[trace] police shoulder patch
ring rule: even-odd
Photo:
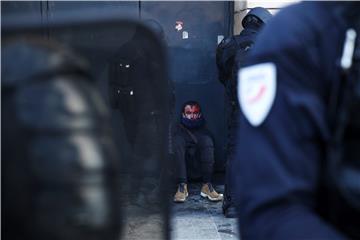
[[[259,126],[266,118],[269,113],[274,101],[276,92],[276,68],[274,63],[263,63],[251,66],[240,69],[238,73],[238,98],[240,105],[241,109],[245,116],[252,126]]]

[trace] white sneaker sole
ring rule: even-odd
[[[187,193],[185,198],[183,199],[175,199],[174,197],[173,201],[178,203],[182,203],[185,202],[187,197],[188,197],[188,193]]]
[[[202,192],[200,193],[201,197],[207,198],[211,201],[219,201],[223,200],[223,194],[219,194],[219,198],[213,198],[205,193]]]

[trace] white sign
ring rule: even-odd
[[[175,29],[178,31],[181,31],[183,28],[183,22],[181,21],[176,21]]]

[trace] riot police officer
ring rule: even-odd
[[[228,107],[229,111],[228,116],[228,132],[229,130],[227,148],[227,164],[225,186],[225,193],[223,204],[223,212],[226,217],[235,217],[236,213],[232,198],[234,197],[233,188],[230,183],[231,158],[233,158],[236,137],[235,137],[237,122],[236,120],[239,108],[236,93],[236,78],[234,73],[236,73],[237,66],[241,64],[244,60],[248,50],[251,48],[254,43],[256,35],[257,35],[263,25],[270,19],[272,15],[267,9],[260,7],[255,7],[249,11],[249,13],[242,19],[242,25],[244,29],[240,34],[226,38],[221,42],[217,48],[216,55],[216,59],[219,72],[219,79],[224,86],[228,97]]]
[[[355,39],[359,37],[359,16],[360,4],[355,2],[303,2],[289,7],[279,12],[260,33],[245,65],[238,73],[238,94],[240,106],[237,153],[234,165],[238,175],[233,175],[236,186],[236,195],[239,200],[239,217],[242,239],[342,239],[346,237],[359,239],[360,235],[358,226],[360,217],[359,158],[360,123],[359,118],[359,60],[358,51],[354,51]]]

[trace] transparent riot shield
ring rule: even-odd
[[[118,231],[119,235],[114,234],[95,239],[169,239],[168,200],[168,137],[170,104],[166,60],[163,44],[156,34],[137,21],[119,18],[116,13],[106,12],[102,13],[81,11],[66,12],[50,17],[45,21],[37,16],[2,13],[2,49],[16,41],[25,42],[40,38],[45,42],[55,42],[70,48],[74,53],[83,57],[89,64],[86,75],[90,79],[91,91],[83,93],[89,86],[78,84],[78,92],[74,91],[71,85],[73,80],[69,77],[67,89],[73,96],[64,100],[69,109],[79,107],[76,99],[83,98],[100,111],[110,112],[110,123],[104,118],[92,119],[91,112],[85,112],[84,119],[74,124],[93,123],[90,133],[94,133],[105,125],[106,134],[92,135],[94,141],[100,141],[115,154],[102,154],[105,150],[98,150],[101,154],[94,157],[98,151],[90,141],[81,141],[84,150],[83,155],[63,156],[63,163],[79,156],[92,164],[99,163],[99,159],[107,158],[106,162],[114,162],[109,167],[116,176],[111,179],[108,190],[115,200],[107,202],[113,207],[103,206],[105,213],[114,216],[109,223],[109,231]],[[8,225],[20,221],[21,226],[40,240],[38,232],[59,231],[55,239],[92,239],[87,235],[62,234],[61,224],[48,218],[54,215],[55,204],[46,204],[46,199],[35,197],[35,203],[41,210],[25,207],[19,215],[8,213],[3,220],[4,227],[15,227]],[[13,184],[7,184],[22,172],[27,174],[23,181],[25,185],[35,177],[38,181],[26,188],[27,196],[34,197],[38,193],[38,184],[46,185],[51,193],[53,182],[46,177],[37,176],[45,173],[48,166],[37,159],[37,155],[28,157],[25,152],[19,157],[28,161],[30,165],[36,162],[38,171],[20,166],[25,160],[14,161],[10,168],[2,168],[2,175],[7,177],[3,183],[2,193],[6,204],[11,202]],[[44,114],[30,114],[39,127],[36,131],[20,128],[14,125],[17,116],[2,119],[2,132],[13,127],[17,129],[3,135],[2,143],[7,142],[7,150],[16,152],[16,139],[23,141],[32,141],[28,134],[51,134],[42,129],[41,123],[48,119]],[[52,95],[47,91],[46,98],[35,101],[32,106],[35,109],[45,102],[47,107],[54,115],[50,120],[66,125],[66,112],[57,115],[58,107],[53,101],[66,95]],[[2,104],[2,116],[16,108],[16,102],[6,100],[13,92],[12,79],[5,79],[2,71]],[[47,157],[58,154],[61,142],[49,148],[45,137],[36,147],[28,143],[29,151],[45,152]],[[2,55],[2,67],[6,64],[14,66],[19,58],[13,55]],[[97,203],[102,196],[99,192],[89,190],[86,195],[89,202]],[[42,78],[56,77],[56,74],[67,74],[63,68],[60,72],[44,72]],[[18,154],[3,155],[2,164],[12,161]],[[18,70],[25,79],[31,69],[19,66]],[[44,65],[41,54],[33,54],[33,61]],[[66,210],[65,205],[57,204],[56,215]],[[46,88],[30,92],[26,96],[30,99]],[[13,52],[22,56],[28,48],[20,48]],[[56,55],[51,55],[47,61],[58,61]],[[60,203],[65,197],[60,193],[56,198]],[[69,225],[76,229],[85,227],[81,225]],[[62,172],[62,178],[74,177]],[[90,214],[82,217],[91,222]],[[31,86],[25,83],[21,89],[26,89]],[[7,218],[14,218],[13,222],[6,223]],[[67,145],[63,145],[62,151],[67,151]],[[34,234],[29,227],[37,228]],[[65,184],[62,188],[72,187]],[[40,77],[32,74],[31,78]],[[104,100],[106,106],[101,106]],[[54,164],[60,168],[64,166]],[[82,131],[77,128],[73,131]],[[76,202],[76,199],[67,200]]]

